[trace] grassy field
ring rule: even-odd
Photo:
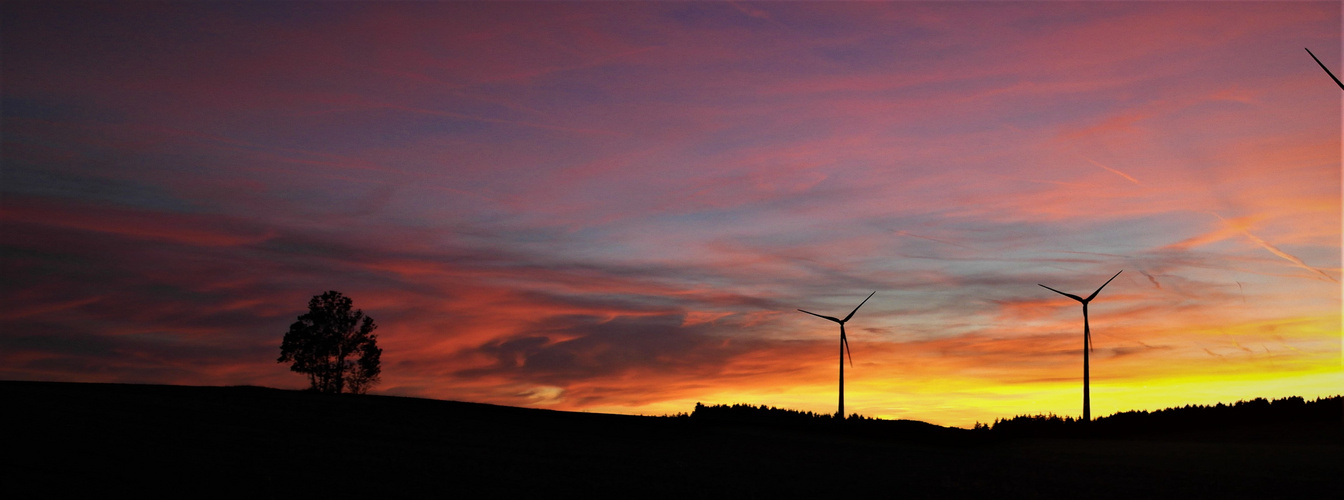
[[[718,422],[696,419],[575,413],[396,397],[328,395],[252,387],[199,387],[21,382],[0,382],[7,434],[0,462],[0,496],[7,498],[64,497],[121,491],[155,497],[210,497],[313,498],[615,494],[624,497],[830,496],[929,497],[1211,497],[1334,498],[1344,484],[1344,434],[1338,424],[1318,424],[1284,429],[1238,428],[1209,433],[1105,439],[997,439],[971,431],[901,421],[880,432],[848,426],[808,427]]]

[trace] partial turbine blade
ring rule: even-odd
[[[1037,284],[1040,286],[1057,293],[1068,297],[1081,302],[1086,302],[1081,297],[1056,290],[1042,284]]]
[[[1090,301],[1098,295],[1101,290],[1123,271],[1122,269],[1120,272],[1118,272],[1110,279],[1100,287],[1090,296],[1085,300]]]
[[[842,337],[841,339],[844,346],[848,355],[849,361],[852,369],[853,367],[852,356],[852,352],[850,352],[849,345],[847,340],[842,331]]]
[[[799,309],[798,311],[802,312],[838,323],[842,323],[842,321],[838,319],[833,317],[825,316]]]
[[[1089,352],[1094,352],[1094,350],[1092,342],[1092,338],[1089,331],[1088,331],[1086,341],[1087,339],[1088,348]]]
[[[866,301],[872,297],[875,293],[875,290],[858,306],[841,322],[848,321]]]
[[[1319,59],[1308,49],[1304,48],[1325,72],[1344,90],[1344,85]]]

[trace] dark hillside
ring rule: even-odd
[[[17,382],[0,382],[9,438],[0,455],[0,496],[7,498],[66,497],[122,491],[149,497],[349,498],[609,494],[625,497],[828,496],[837,495],[1047,497],[1255,496],[1294,497],[1334,495],[1344,471],[1339,426],[1315,428],[1320,441],[1180,441],[1016,439],[1012,440],[932,439],[928,436],[967,436],[975,433],[908,421],[870,433],[862,425],[840,430],[695,419],[572,413],[397,397],[328,395],[250,387],[195,387]]]

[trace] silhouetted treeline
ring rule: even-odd
[[[841,419],[837,415],[744,404],[706,406],[698,402],[690,417],[690,421],[714,424],[728,423],[733,425],[764,426],[780,429],[828,434],[860,435],[868,439],[879,439],[891,441],[947,444],[951,445],[962,444],[973,438],[969,430],[954,428],[949,428],[912,420],[889,420],[865,416],[855,413]]]
[[[1344,420],[1344,397],[1338,396],[1307,401],[1299,395],[1275,400],[1260,398],[1228,404],[1204,405],[1189,405],[1147,412],[1143,410],[1122,412],[1099,418],[1089,424],[1078,419],[1053,415],[1021,415],[1006,419],[998,419],[991,425],[977,424],[975,430],[1005,437],[1069,437],[1086,435],[1095,436],[1120,436],[1142,434],[1186,433],[1239,427],[1307,423],[1338,423]]]
[[[1081,421],[1070,416],[1061,417],[1053,414],[1047,415],[1020,415],[1005,419],[996,419],[992,426],[984,424],[977,423],[974,430],[979,431],[991,431],[997,435],[1022,436],[1057,436],[1070,434],[1076,430]]]
[[[1258,427],[1263,437],[1275,437],[1264,432],[1265,427],[1291,432],[1295,424],[1327,423],[1338,424],[1344,421],[1344,397],[1337,396],[1309,401],[1297,396],[1271,400],[1260,398],[1228,404],[1190,405],[1153,411],[1129,411],[1098,418],[1089,424],[1072,416],[1044,415],[1023,415],[996,420],[991,424],[976,423],[972,432],[961,429],[950,429],[910,420],[887,420],[853,414],[842,420],[835,415],[749,404],[717,405],[707,406],[699,402],[688,418],[699,421],[774,425],[801,428],[837,428],[833,423],[846,422],[845,432],[860,432],[865,434],[910,436],[911,434],[961,439],[963,433],[995,438],[1040,437],[1118,437],[1163,434],[1197,435],[1202,431]],[[676,415],[686,419],[686,413]]]
[[[836,415],[777,408],[764,405],[755,406],[747,404],[720,405],[706,406],[698,402],[690,417],[698,419],[726,421],[762,423],[788,423],[824,422],[839,421]],[[852,421],[875,420],[871,417],[865,417],[856,413],[851,415],[846,419]]]

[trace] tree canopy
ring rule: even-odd
[[[310,299],[307,313],[298,317],[284,337],[278,363],[291,363],[290,370],[309,376],[310,390],[327,393],[340,393],[345,392],[362,394],[379,381],[381,348],[377,347],[374,320],[359,310],[352,311],[352,300],[335,291],[329,291]]]

